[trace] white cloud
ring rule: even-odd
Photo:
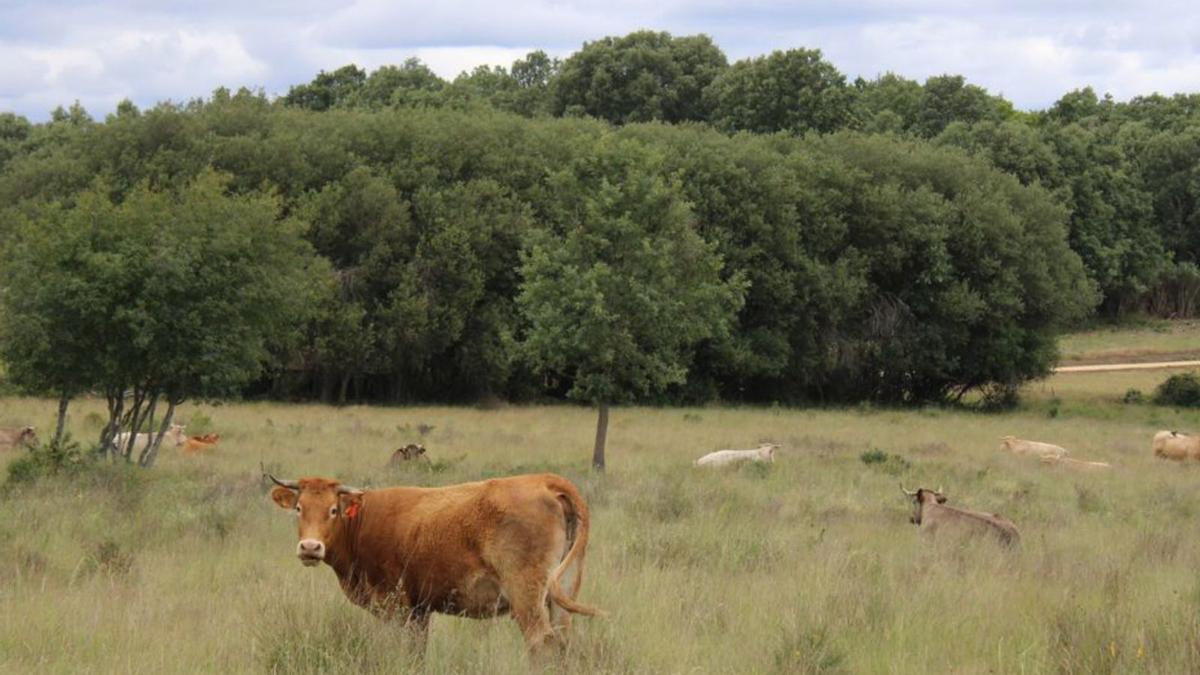
[[[135,0],[10,0],[0,4],[0,107],[43,120],[52,107],[79,99],[96,117],[104,115],[126,96],[144,107],[162,99],[183,100],[209,94],[216,86],[260,86],[273,94],[351,61],[369,69],[417,55],[446,79],[479,65],[507,65],[536,47],[563,57],[588,40],[649,28],[678,34],[707,33],[734,59],[795,47],[818,48],[850,78],[892,71],[915,79],[954,72],[1027,108],[1045,107],[1071,89],[1087,85],[1122,98],[1149,92],[1200,91],[1200,5],[1182,0],[1138,6],[1117,0],[983,0],[974,4],[948,0],[862,0],[840,3],[797,0],[515,0],[505,3],[459,0],[431,3],[379,0],[273,0],[251,3],[229,0],[182,4]]]

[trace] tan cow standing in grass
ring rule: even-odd
[[[1153,452],[1156,457],[1178,461],[1186,461],[1189,457],[1200,461],[1200,436],[1191,436],[1175,431],[1164,430],[1156,433],[1153,439],[1152,446]]]
[[[766,443],[755,449],[743,450],[734,450],[730,449],[717,451],[709,453],[696,460],[694,465],[712,467],[721,467],[744,462],[774,463],[775,450],[780,446],[772,443]]]
[[[404,620],[423,643],[432,612],[484,619],[510,612],[519,625],[531,654],[538,656],[547,646],[564,644],[572,613],[595,615],[600,611],[577,602],[589,532],[589,510],[581,495],[569,480],[553,474],[533,474],[434,488],[400,487],[363,491],[326,478],[303,478],[293,482],[269,478],[277,484],[270,495],[278,506],[296,512],[299,530],[298,557],[306,567],[324,563],[332,567],[347,598],[383,618]]]
[[[1001,449],[1020,455],[1032,455],[1040,457],[1050,456],[1055,457],[1063,457],[1068,454],[1067,450],[1060,446],[1044,442],[1025,440],[1009,435],[1001,438]]]
[[[933,535],[939,532],[956,532],[962,534],[993,536],[1006,545],[1014,545],[1019,543],[1019,533],[1014,523],[998,514],[992,514],[944,505],[947,500],[940,488],[936,491],[920,488],[915,491],[909,491],[901,486],[902,491],[908,496],[914,498],[914,513],[910,521],[919,526],[921,532]]]
[[[11,428],[0,429],[0,450],[6,450],[14,448],[21,445],[27,445],[31,446],[37,444],[37,439],[35,428],[31,426]]]

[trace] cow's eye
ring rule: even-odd
[[[297,504],[295,507],[295,511],[298,515],[301,511],[301,509],[300,505]]]
[[[338,506],[334,506],[330,508],[330,517],[336,517],[338,513]]]

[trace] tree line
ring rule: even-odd
[[[415,60],[367,73],[353,66],[322,74],[275,100],[246,89],[140,110],[128,101],[100,122],[76,104],[39,124],[0,114],[0,355],[11,383],[66,399],[85,391],[106,393],[112,413],[131,391],[142,398],[134,419],[192,397],[248,395],[345,401],[463,401],[565,397],[601,404],[635,401],[921,402],[956,398],[973,389],[1003,393],[1053,366],[1055,332],[1090,316],[1135,310],[1190,313],[1199,283],[1195,204],[1200,98],[1152,96],[1121,104],[1080,89],[1043,112],[1027,113],[954,75],[916,82],[894,75],[849,82],[815,50],[794,49],[731,64],[708,38],[643,32],[592,42],[561,63],[537,51],[507,68],[478,68],[447,83]],[[133,422],[126,409],[112,415],[113,429]]]

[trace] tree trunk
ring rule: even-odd
[[[124,398],[122,392],[119,388],[115,393],[110,389],[106,395],[109,413],[109,420],[101,434],[99,454],[108,458],[111,452],[111,459],[115,459],[116,451],[114,440],[119,429],[124,407]]]
[[[341,374],[338,397],[338,405],[343,407],[346,403],[348,390],[350,382],[350,375],[347,371]]]
[[[609,407],[606,402],[599,402],[599,410],[592,464],[595,470],[603,472],[605,469],[605,455],[608,421]]]
[[[127,461],[132,461],[137,439],[137,434],[146,421],[147,412],[152,411],[153,403],[148,408],[146,399],[148,391],[140,387],[134,387],[132,407],[126,412],[125,418],[120,426],[129,434],[123,447],[118,447],[119,454]]]
[[[143,413],[129,429],[130,435],[125,453],[125,457],[128,461],[132,461],[135,455],[134,454],[137,449],[138,435],[143,427],[146,429],[145,433],[152,434],[152,423],[159,396],[157,392],[150,396],[149,402],[145,401],[144,394],[142,403],[145,407]],[[149,448],[149,442],[148,443],[142,454]],[[148,441],[153,441],[152,435]],[[139,465],[141,461],[139,454]]]
[[[57,421],[56,429],[52,444],[56,448],[61,446],[65,423],[66,416],[70,398],[65,390],[61,394],[59,401]]]
[[[168,396],[168,408],[161,423],[158,433],[153,436],[139,457],[138,464],[144,468],[151,468],[156,460],[161,443],[166,432],[172,424],[177,402],[174,398]]]

